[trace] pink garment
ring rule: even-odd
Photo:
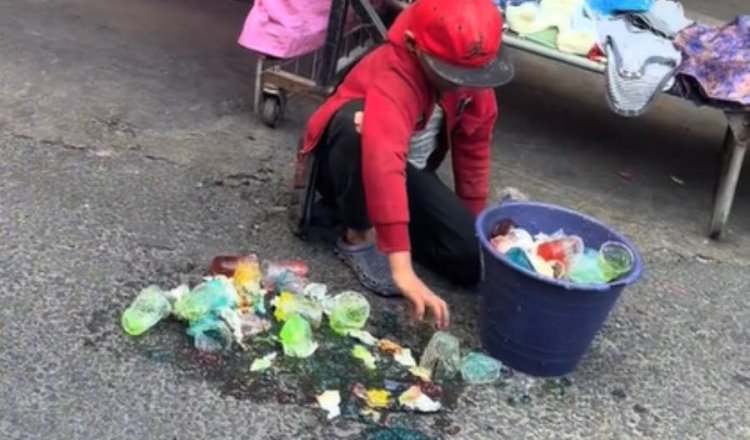
[[[329,16],[332,0],[256,0],[244,24],[243,29],[238,41],[240,45],[259,53],[279,58],[291,58],[309,53],[321,48],[325,42]],[[379,11],[383,6],[382,0],[371,0],[371,4]],[[350,7],[348,21],[352,24],[353,13]]]
[[[324,44],[332,0],[256,0],[246,20],[238,42],[243,46],[254,51],[279,58],[291,58],[308,53],[320,48]]]

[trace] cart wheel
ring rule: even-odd
[[[284,117],[284,104],[282,96],[267,94],[263,97],[263,106],[261,109],[260,117],[264,124],[272,128],[276,128]]]

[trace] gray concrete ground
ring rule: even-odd
[[[0,303],[0,435],[5,439],[48,439],[359,438],[363,425],[352,422],[325,423],[315,408],[233,397],[205,366],[170,360],[169,353],[185,342],[178,327],[161,327],[141,340],[131,340],[118,329],[120,312],[140,288],[154,281],[166,285],[197,276],[216,252],[257,252],[267,257],[302,257],[309,260],[317,279],[338,288],[357,286],[326,249],[299,243],[287,233],[281,208],[296,137],[311,104],[296,99],[285,124],[275,131],[259,125],[251,113],[253,57],[234,44],[248,5],[229,1],[0,0],[0,276],[4,286]],[[565,399],[534,398],[529,405],[511,406],[505,402],[526,382],[516,380],[511,386],[467,389],[453,413],[408,421],[431,435],[460,439],[750,439],[750,274],[750,186],[742,179],[726,242],[716,244],[705,239],[722,127],[721,115],[664,97],[646,117],[629,121],[612,115],[603,100],[602,79],[517,54],[518,80],[498,92],[502,116],[496,132],[493,184],[518,186],[536,199],[566,205],[601,218],[634,238],[647,262],[644,280],[627,291],[578,371],[570,377],[574,384]],[[474,344],[475,299],[434,281],[454,308],[454,332]],[[727,19],[748,9],[744,1],[691,2],[703,12]],[[403,303],[375,301],[376,317],[387,309],[404,315]],[[633,174],[632,182],[617,177],[621,171]]]

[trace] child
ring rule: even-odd
[[[493,87],[508,83],[514,74],[510,62],[500,51],[503,18],[491,0],[418,0],[403,11],[389,30],[386,42],[364,57],[348,74],[334,92],[308,121],[299,158],[316,155],[318,169],[315,187],[322,199],[336,206],[346,231],[335,246],[339,257],[352,268],[363,285],[374,292],[386,296],[401,294],[411,301],[415,319],[422,320],[426,308],[432,311],[440,328],[445,328],[450,321],[447,304],[426,286],[413,271],[412,257],[455,282],[464,285],[474,285],[480,277],[479,252],[474,230],[474,218],[483,209],[488,195],[490,163],[490,139],[498,112]],[[435,171],[450,150],[455,180],[455,193],[439,179]]]

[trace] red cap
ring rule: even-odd
[[[440,75],[451,82],[467,86],[491,87],[507,83],[513,77],[513,69],[509,59],[501,54],[500,48],[502,43],[503,19],[498,7],[490,0],[417,0],[411,7],[411,18],[409,27],[413,34],[417,48],[426,56],[431,67]]]

